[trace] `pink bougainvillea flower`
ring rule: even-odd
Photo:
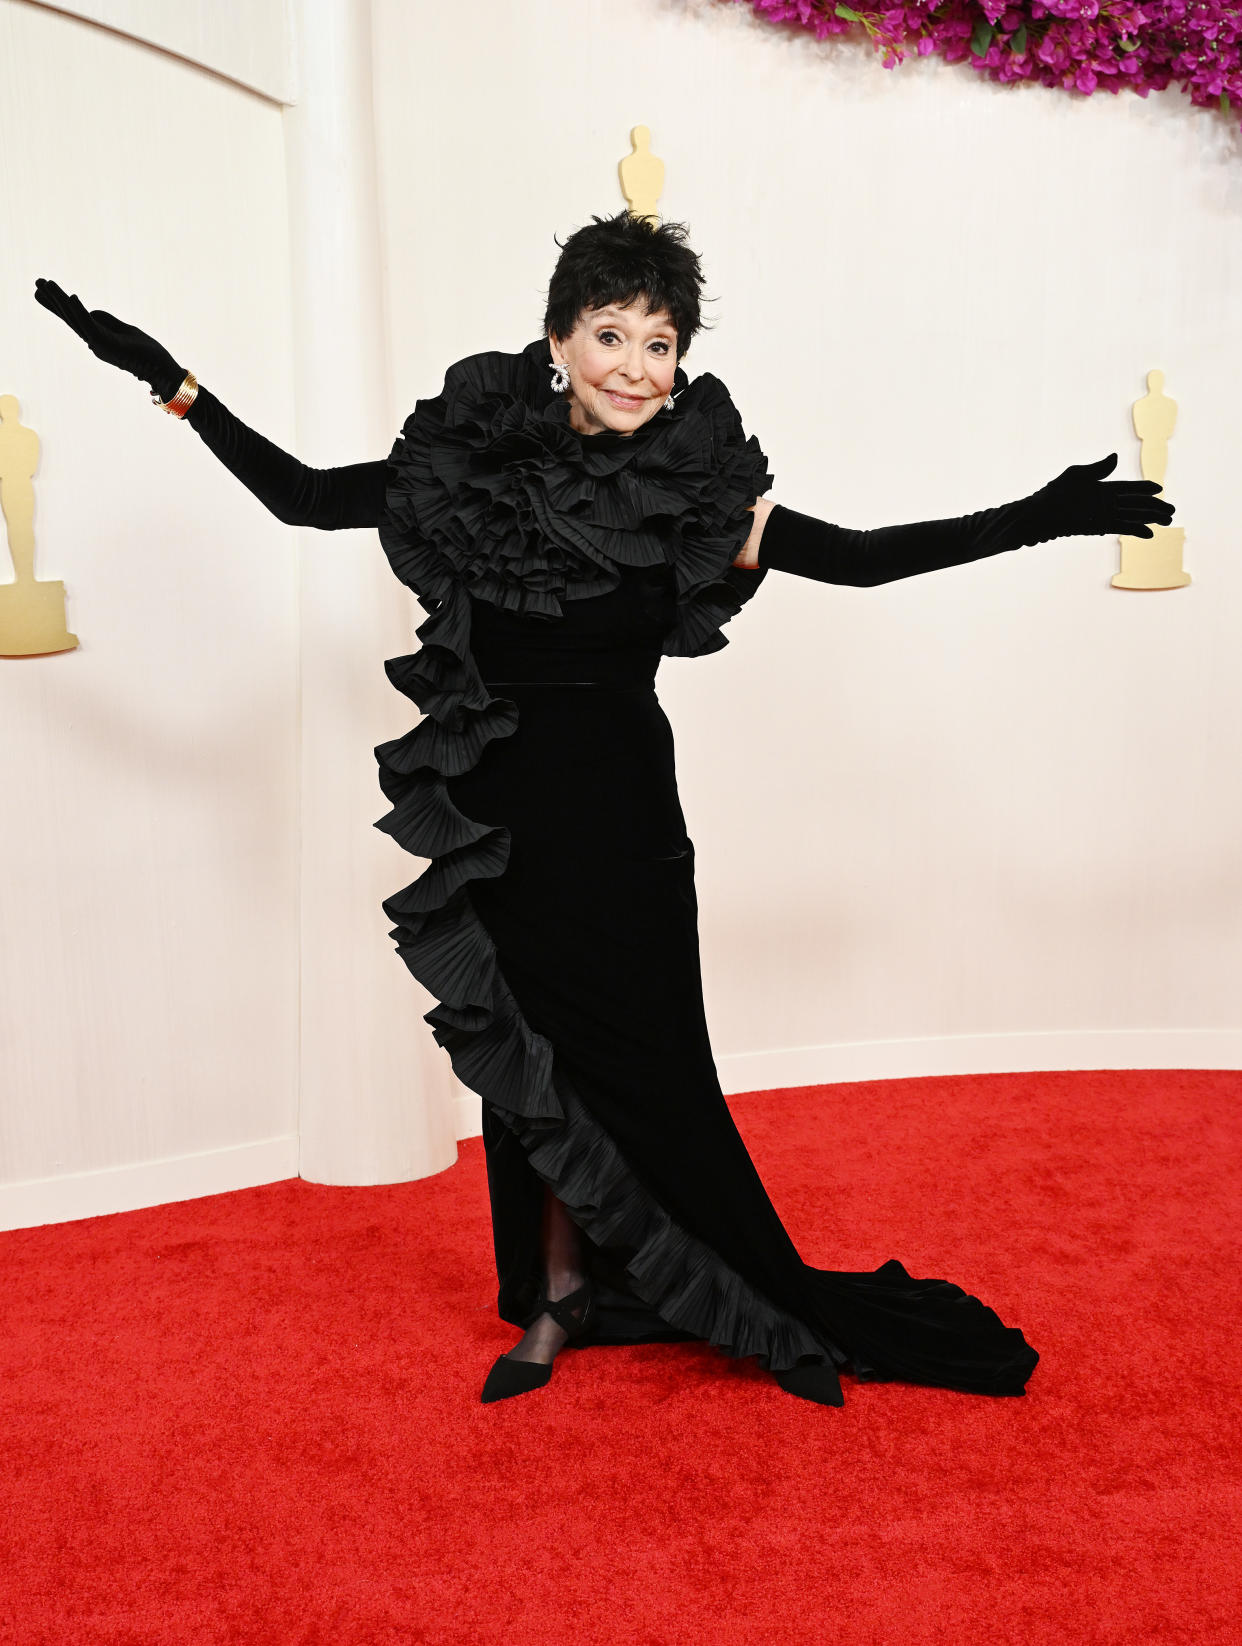
[[[950,63],[967,62],[973,70],[1001,83],[1028,81],[1085,95],[1128,89],[1143,97],[1176,82],[1195,105],[1223,110],[1242,124],[1242,5],[1217,0],[1053,0],[924,0],[880,7],[846,4],[844,0],[736,0],[771,22],[809,30],[819,39],[863,28],[886,68],[895,68],[909,55],[924,57],[935,54]]]

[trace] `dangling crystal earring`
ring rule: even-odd
[[[663,411],[671,413],[674,411],[674,403],[676,398],[676,394],[670,394],[660,408]]]
[[[551,387],[554,393],[563,394],[568,390],[570,382],[568,366],[565,362],[551,364],[551,370],[552,374]]]

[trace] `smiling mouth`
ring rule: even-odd
[[[616,391],[604,391],[614,403],[627,409],[640,405],[646,397],[620,394]]]

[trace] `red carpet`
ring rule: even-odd
[[[954,1278],[1021,1327],[1043,1357],[1024,1398],[995,1399],[897,1384],[846,1384],[843,1411],[797,1402],[758,1371],[698,1344],[567,1350],[546,1390],[492,1407],[477,1399],[489,1363],[519,1335],[496,1319],[481,1141],[467,1142],[454,1169],[408,1186],[332,1189],[295,1181],[132,1213],[0,1235],[4,1400],[0,1641],[25,1646],[407,1645],[414,1642],[649,1643],[840,1641],[879,1646],[1054,1642],[1178,1646],[1237,1641],[1238,1370],[1237,1143],[1242,1073],[1121,1071],[871,1082],[731,1100],[745,1138],[803,1257],[819,1266],[870,1268],[895,1255],[915,1274]]]

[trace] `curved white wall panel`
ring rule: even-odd
[[[51,3],[47,0],[21,0],[95,23],[210,70],[283,104],[297,101],[296,67],[292,41],[291,0],[94,0],[90,3]],[[166,97],[149,111],[153,124],[170,104]]]
[[[284,140],[280,107],[211,74],[48,8],[0,4],[0,337],[0,392],[14,393],[43,444],[35,484],[36,575],[64,579],[76,652],[0,662],[0,1047],[0,1185],[84,1175],[81,1215],[126,1204],[137,1174],[150,1201],[177,1197],[188,1175],[224,1189],[262,1169],[296,1170],[298,965],[298,656],[296,540],[212,458],[193,431],[152,408],[144,382],[99,362],[73,333],[32,301],[40,274],[152,333],[244,418],[287,447],[295,445]],[[29,1221],[39,1190],[0,1190],[0,1221]],[[177,104],[177,141],[156,140],[149,110]],[[41,1200],[47,1218],[72,1215],[54,1181]],[[113,1204],[97,1173],[119,1172]]]

